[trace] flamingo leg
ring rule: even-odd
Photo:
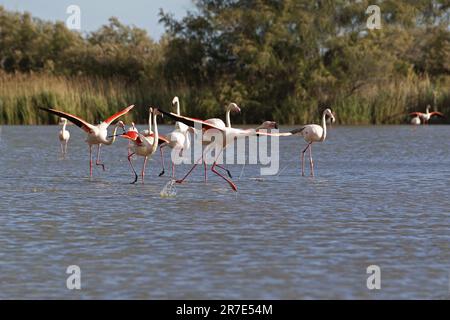
[[[165,147],[165,145],[161,145],[159,149],[160,149],[160,155],[162,167],[162,170],[160,174],[159,175],[159,176],[163,176],[165,173],[164,157],[163,154],[163,147]]]
[[[208,166],[203,158],[203,153],[202,156],[203,167],[205,170],[205,184],[208,180],[208,175],[206,171],[207,171],[208,167]]]
[[[310,175],[313,176],[314,176],[314,166],[312,156],[312,143],[309,148],[309,152],[310,168]]]
[[[307,147],[302,151],[301,158],[302,174],[302,176],[305,176],[304,167],[304,157],[305,153],[308,149],[310,147],[311,143],[308,143]]]
[[[219,165],[216,164],[216,162],[223,150],[223,148],[218,155],[211,168],[211,171],[222,178],[229,184],[233,191],[237,192],[237,188],[235,184],[229,179],[226,177],[222,175],[214,168]]]
[[[185,179],[189,176],[194,169],[199,163],[199,161],[203,159],[203,154],[202,157],[196,161],[196,162],[193,166],[184,177],[180,180],[176,180],[176,183],[183,183]]]
[[[65,141],[64,148],[64,155],[68,154],[67,153],[68,141]]]
[[[90,168],[90,176],[91,178],[93,174],[93,170],[92,155],[92,145],[89,145],[89,152]]]
[[[144,180],[145,174],[146,165],[148,157],[146,156],[144,159],[143,166],[141,174],[142,180],[142,184],[144,184]]]
[[[64,156],[64,151],[63,142],[60,142],[60,147],[61,155]]]
[[[129,184],[135,184],[137,182],[138,178],[138,176],[136,172],[132,163],[131,159],[134,154],[135,153],[132,153],[127,156],[129,157],[127,157],[131,167],[135,176],[135,180]]]
[[[228,171],[230,170],[218,164],[216,164],[217,167],[222,169],[226,171],[230,179],[232,179],[232,176],[230,171]]]
[[[102,166],[103,171],[105,171],[105,167],[103,163],[100,162],[100,150],[101,144],[98,144],[97,153],[96,165],[98,166]]]

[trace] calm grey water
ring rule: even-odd
[[[102,150],[107,172],[95,168],[92,181],[88,176],[88,155],[83,132],[74,126],[68,127],[72,135],[66,160],[59,160],[58,153],[57,127],[1,126],[0,135],[0,298],[48,298],[76,299],[80,298],[185,299],[247,298],[251,299],[360,298],[425,298],[448,299],[450,263],[449,247],[450,233],[450,126],[427,126],[412,130],[411,126],[333,127],[326,142],[313,146],[317,177],[300,177],[299,151],[306,144],[297,137],[283,138],[280,146],[281,158],[280,175],[259,178],[259,166],[246,166],[240,179],[242,165],[230,166],[239,190],[237,194],[232,193],[226,184],[210,172],[207,185],[202,180],[202,170],[198,169],[186,184],[178,185],[176,198],[161,198],[160,193],[169,177],[159,178],[160,165],[157,157],[149,163],[146,184],[129,185],[132,178],[126,158],[126,141],[120,141]],[[81,269],[81,291],[66,289],[66,267],[77,264]],[[366,268],[373,264],[381,267],[381,290],[368,290]],[[185,166],[177,169],[179,176],[189,168]],[[172,127],[163,127],[162,132],[168,132]],[[136,162],[139,169],[142,160]]]

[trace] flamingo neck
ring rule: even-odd
[[[176,103],[177,115],[180,116],[181,114],[180,109],[180,105],[179,101],[176,101]]]
[[[116,138],[116,135],[119,124],[117,123],[114,128],[113,134],[112,135],[110,139],[107,139],[107,142],[103,144],[107,145],[110,145],[114,143]]]
[[[327,131],[326,122],[326,115],[324,112],[322,118],[322,123],[323,133],[321,139],[321,141],[324,141],[326,138]]]
[[[149,135],[152,131],[152,122],[151,124],[152,118],[152,114],[153,113],[149,112],[148,123],[148,125]]]
[[[62,130],[64,132],[66,130],[67,120],[64,120]]]
[[[229,128],[231,128],[230,111],[230,110],[227,110],[226,113],[226,126]]]
[[[158,146],[159,135],[158,131],[157,122],[157,116],[155,113],[153,116],[153,123],[155,130],[153,139],[152,150],[152,155],[155,152]]]

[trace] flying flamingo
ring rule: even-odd
[[[202,125],[202,132],[207,135],[209,129],[215,129],[219,131],[223,134],[222,145],[220,146],[220,152],[218,152],[211,168],[211,171],[225,180],[230,186],[232,190],[237,191],[236,185],[228,178],[220,174],[214,167],[218,166],[217,161],[224,149],[236,138],[241,138],[254,135],[264,134],[257,130],[264,129],[272,129],[277,128],[276,122],[266,121],[261,125],[255,129],[239,129],[226,126],[218,121],[209,121],[209,122],[197,119],[181,116],[171,113],[159,109],[161,113],[170,117],[177,121],[181,122],[193,128],[197,124]],[[198,160],[182,180],[175,181],[178,183],[182,183],[186,178],[198,164],[199,161],[203,158],[203,154],[211,148],[216,147],[218,139],[213,142],[208,144],[202,155],[202,158]],[[219,126],[215,125],[219,123]],[[275,135],[274,133],[269,135]],[[216,124],[211,123],[216,122]]]
[[[159,136],[157,125],[157,115],[161,115],[157,109],[149,108],[149,126],[148,133],[146,130],[145,134],[130,130],[123,134],[118,136],[128,139],[132,142],[131,148],[131,152],[128,156],[128,160],[135,176],[134,181],[130,184],[134,184],[138,181],[138,176],[136,172],[132,163],[131,159],[134,154],[144,157],[144,160],[141,173],[142,183],[144,183],[145,171],[146,165],[148,158],[152,156],[158,148],[158,144],[162,142],[167,144],[168,140],[160,135]],[[154,132],[152,131],[151,120],[153,120]]]
[[[444,117],[444,114],[440,112],[434,111],[435,112],[430,112],[430,105],[428,105],[425,113],[419,112],[413,112],[408,115],[413,116],[421,118],[423,120],[424,124],[428,124],[431,117],[435,116]]]
[[[323,112],[322,119],[322,126],[314,124],[309,124],[297,129],[292,130],[290,133],[293,135],[301,135],[308,144],[306,148],[302,152],[301,156],[302,170],[302,176],[305,176],[304,169],[304,158],[305,152],[309,149],[310,166],[311,176],[314,176],[314,166],[312,156],[312,144],[315,142],[321,142],[325,141],[327,132],[326,127],[327,120],[327,116],[331,118],[331,122],[335,122],[335,118],[331,110],[332,109],[327,109]]]
[[[67,121],[67,120],[68,119],[64,118],[59,119],[62,121],[62,129],[59,131],[58,136],[60,142],[61,152],[61,153],[64,158],[67,153],[67,148],[68,142],[70,138],[70,133],[67,129],[66,131]]]
[[[160,145],[160,151],[162,166],[162,172],[158,175],[160,176],[164,175],[165,171],[163,152],[163,148],[168,147],[171,149],[175,149],[179,153],[189,149],[191,144],[190,137],[190,127],[181,122],[176,122],[174,130],[166,136],[168,142],[164,143]],[[176,107],[177,115],[180,115],[180,104],[179,99],[176,95],[172,101],[172,105]],[[172,178],[175,178],[175,166],[172,160]]]
[[[108,133],[107,130],[111,123],[121,116],[129,112],[135,105],[132,105],[115,114],[108,118],[103,122],[97,125],[93,125],[78,117],[65,112],[53,109],[43,108],[39,108],[45,111],[51,113],[60,117],[64,117],[79,127],[87,133],[87,137],[86,141],[89,146],[90,172],[90,176],[92,177],[92,146],[97,144],[97,151],[96,166],[102,166],[103,170],[105,170],[104,164],[100,162],[100,148],[102,144],[109,145],[113,144],[115,140],[116,133],[119,126],[123,129],[124,125],[122,121],[120,121],[115,125],[114,132],[112,138],[108,137]]]

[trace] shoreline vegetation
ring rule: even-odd
[[[176,95],[180,97],[182,114],[200,118],[223,117],[223,106],[232,100],[242,107],[242,114],[234,116],[233,123],[240,124],[260,123],[264,120],[274,120],[283,126],[316,122],[325,108],[332,108],[339,124],[354,125],[409,123],[408,112],[424,111],[428,104],[448,117],[434,123],[450,123],[450,52],[449,7],[438,1],[423,1],[413,5],[405,1],[381,1],[383,28],[369,32],[365,26],[367,1],[343,5],[329,3],[318,9],[305,0],[288,0],[281,2],[258,0],[249,8],[246,1],[196,1],[196,10],[179,21],[161,10],[160,20],[167,30],[159,42],[155,42],[141,29],[124,25],[115,18],[95,32],[83,35],[67,29],[62,22],[51,23],[34,18],[28,13],[9,12],[0,6],[0,124],[55,124],[59,119],[39,111],[39,107],[56,108],[79,116],[90,122],[97,122],[133,103],[137,107],[124,120],[147,123],[147,106],[152,105],[173,111],[171,100]]]

